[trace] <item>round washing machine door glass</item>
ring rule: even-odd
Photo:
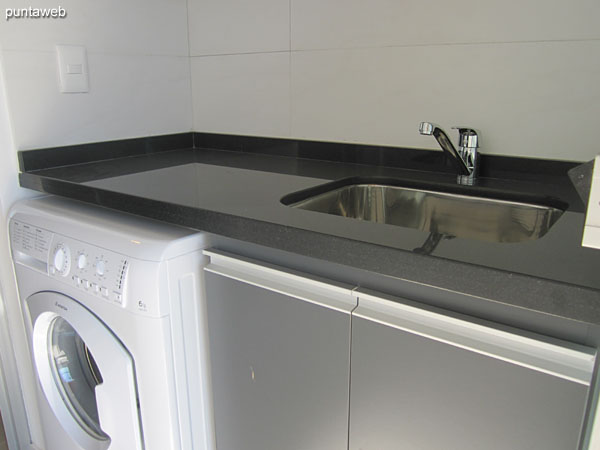
[[[53,414],[78,448],[90,450],[122,449],[141,450],[143,445],[133,358],[113,332],[94,314],[74,299],[55,292],[38,292],[27,299],[26,303],[29,309],[32,326],[33,357],[41,388]]]
[[[88,347],[70,324],[63,317],[56,316],[51,323],[48,332],[49,353],[53,376],[62,398],[72,415],[89,434],[101,440],[110,438],[102,431],[99,421],[95,388],[103,382],[100,371]]]

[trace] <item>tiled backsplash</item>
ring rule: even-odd
[[[249,134],[437,149],[436,141],[418,135],[418,123],[423,120],[436,122],[448,129],[454,125],[467,125],[481,130],[481,151],[496,154],[575,160],[590,160],[600,149],[595,139],[595,128],[600,112],[600,27],[600,2],[588,0],[550,0],[502,1],[476,2],[471,0],[422,2],[378,0],[257,0],[250,9],[238,0],[188,0],[195,131]],[[228,32],[225,39],[214,39],[219,30]]]
[[[446,127],[465,125],[481,130],[481,153],[586,161],[600,151],[595,135],[600,109],[600,2],[593,0],[494,0],[483,2],[468,0],[421,2],[414,1],[365,0],[162,0],[104,3],[63,1],[68,17],[58,20],[10,20],[0,30],[3,66],[16,148],[23,149],[189,131],[227,133],[437,149],[435,140],[418,135],[418,122],[428,120]],[[85,45],[88,50],[90,93],[82,95],[58,93],[55,44]]]
[[[192,123],[186,0],[133,0],[125,2],[113,0],[99,2],[89,1],[65,0],[60,3],[67,13],[65,19],[15,19],[4,22],[0,28],[0,45],[2,49],[2,63],[15,144],[17,149],[35,148],[140,136],[164,134],[191,130]],[[86,94],[60,94],[58,90],[58,72],[55,48],[57,44],[82,45],[86,47],[89,70],[90,91]],[[24,5],[18,0],[5,1],[7,7],[54,7],[41,0],[34,0]]]

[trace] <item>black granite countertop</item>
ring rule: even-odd
[[[180,135],[21,152],[21,185],[35,190],[64,196],[240,240],[442,289],[586,323],[600,324],[600,251],[580,247],[584,218],[584,207],[566,176],[566,170],[576,164],[498,157],[482,158],[482,175],[476,187],[457,187],[452,170],[445,166],[442,152],[393,149],[270,139],[194,134]],[[428,239],[428,233],[413,229],[367,222],[288,207],[280,201],[287,194],[346,177],[384,177],[402,184],[475,195],[528,200],[565,206],[566,210],[549,232],[540,239],[517,243],[497,243],[458,238],[442,240],[430,254],[415,252]]]

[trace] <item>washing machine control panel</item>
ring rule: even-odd
[[[30,267],[62,281],[104,300],[126,307],[126,291],[127,275],[129,271],[129,259],[123,255],[42,229],[13,219],[10,223],[11,246],[13,250],[13,258],[16,262]]]
[[[55,235],[53,241],[54,255],[54,264],[49,264],[49,276],[64,277],[66,281],[79,289],[125,307],[125,301],[124,297],[129,261],[125,256],[114,252],[61,236]],[[62,266],[55,264],[60,262],[67,261]],[[61,254],[65,253],[64,258]]]

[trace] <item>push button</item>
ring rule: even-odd
[[[101,288],[101,293],[104,297],[108,297],[109,293],[108,288],[104,287]]]

